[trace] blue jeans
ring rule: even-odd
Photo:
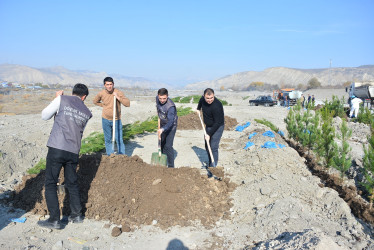
[[[104,133],[105,145],[106,150],[106,154],[109,155],[113,154],[114,152],[112,149],[112,137],[113,121],[102,118],[102,125]],[[125,154],[125,145],[123,141],[122,123],[121,120],[116,120],[115,129],[115,138],[117,146],[117,153],[120,154]]]

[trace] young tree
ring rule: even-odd
[[[363,163],[364,171],[366,182],[362,183],[370,195],[369,197],[370,199],[370,207],[371,209],[374,198],[374,132],[372,129],[372,132],[371,136],[368,141],[369,143],[367,147],[364,146],[364,152]]]
[[[352,130],[348,128],[346,121],[343,120],[343,122],[341,126],[341,136],[337,136],[341,141],[342,145],[341,146],[337,148],[337,153],[333,158],[335,168],[340,171],[341,177],[343,180],[344,173],[348,170],[351,165],[351,158],[349,155],[351,148],[348,143],[347,140],[351,137],[352,133]]]
[[[334,160],[333,162],[334,155],[335,157],[337,153],[336,148],[336,143],[334,142],[335,136],[335,130],[332,124],[333,115],[331,111],[326,107],[325,107],[321,109],[321,118],[323,122],[322,125],[321,129],[321,133],[317,144],[316,150],[319,156],[324,159],[324,162],[327,168],[334,166]]]

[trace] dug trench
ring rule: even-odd
[[[324,186],[331,188],[337,191],[342,199],[348,204],[351,209],[352,213],[358,218],[364,221],[369,223],[374,224],[374,208],[370,206],[369,202],[365,200],[362,196],[363,192],[357,189],[356,186],[349,185],[345,185],[339,175],[334,174],[330,174],[325,168],[318,164],[315,158],[312,154],[308,154],[306,149],[292,141],[284,138],[288,145],[296,150],[301,157],[305,158],[306,164],[313,175],[318,176],[321,180]]]
[[[185,226],[192,225],[197,222],[208,228],[215,225],[215,222],[222,218],[225,219],[229,217],[231,205],[230,194],[237,186],[225,177],[222,169],[216,168],[211,170],[216,176],[223,177],[223,181],[218,181],[203,175],[200,169],[184,167],[173,169],[149,165],[137,156],[130,157],[123,155],[104,156],[98,153],[90,155],[81,156],[77,171],[84,215],[88,218],[98,220],[106,220],[119,225],[126,225],[132,230],[141,225],[156,225],[164,229],[176,225]],[[36,175],[25,176],[21,185],[16,188],[8,201],[15,207],[43,216],[47,214],[47,208],[44,195],[44,188],[45,170]],[[70,212],[69,208],[68,189],[66,193],[59,195],[62,214],[67,216]],[[59,175],[63,184],[63,170]]]

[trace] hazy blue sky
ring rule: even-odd
[[[45,67],[62,66],[72,70],[83,70],[102,71],[130,76],[139,76],[164,82],[177,84],[212,79],[239,72],[252,70],[261,71],[269,67],[282,66],[296,68],[328,68],[331,58],[333,67],[354,67],[367,64],[374,64],[374,0],[337,0],[289,1],[285,0],[259,1],[180,0],[166,1],[76,1],[0,0],[0,63],[20,64],[35,67]]]

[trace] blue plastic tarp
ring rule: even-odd
[[[26,217],[22,217],[20,218],[12,218],[11,221],[13,222],[24,223],[26,221]]]
[[[248,141],[246,144],[247,145],[243,148],[246,149],[247,149],[252,146],[255,145],[253,142]]]
[[[283,144],[278,144],[279,149],[280,148],[282,148],[287,147]]]
[[[280,130],[278,132],[279,135],[284,136],[284,132]]]
[[[250,122],[248,122],[243,125],[241,125],[237,126],[235,130],[241,132],[247,127],[250,126]]]
[[[250,134],[248,138],[249,139],[250,139],[258,133],[255,132],[251,134]]]
[[[267,131],[265,132],[261,135],[270,137],[274,138],[275,136],[275,134],[271,131]]]
[[[265,144],[260,147],[263,148],[276,149],[277,147],[276,143],[271,141],[268,141],[264,143]]]

